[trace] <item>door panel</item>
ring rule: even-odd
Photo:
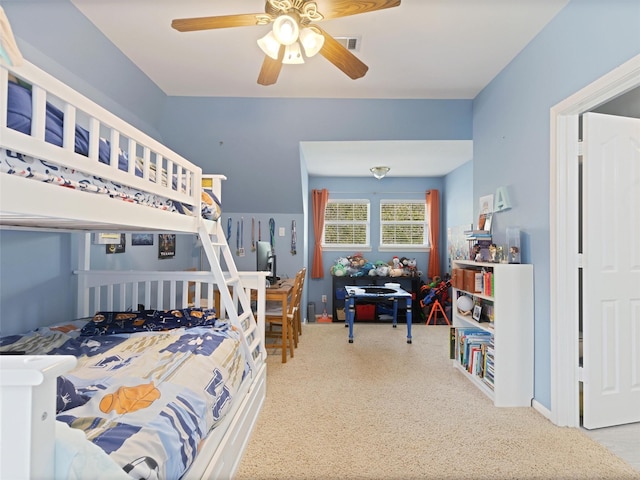
[[[640,119],[636,119],[591,113],[583,115],[583,191],[582,196],[583,214],[583,336],[584,348],[583,367],[584,409],[583,426],[589,429],[640,421]]]

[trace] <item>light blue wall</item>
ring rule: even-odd
[[[503,244],[505,228],[511,226],[521,226],[523,233],[523,261],[534,264],[535,288],[535,398],[547,408],[551,408],[550,375],[550,256],[549,197],[550,108],[640,52],[640,2],[628,0],[574,0],[554,18],[551,22],[475,99],[473,118],[474,160],[474,198],[493,192],[500,185],[508,186],[513,209],[495,216],[494,239]]]
[[[239,271],[256,271],[256,252],[251,250],[252,235],[251,230],[252,219],[255,220],[255,233],[253,238],[258,239],[258,231],[261,231],[261,240],[270,241],[269,219],[273,218],[275,226],[275,246],[277,274],[281,279],[294,278],[297,271],[301,269],[304,263],[303,240],[304,219],[302,214],[276,214],[270,215],[251,213],[225,213],[222,217],[222,225],[226,233],[228,219],[231,218],[232,222],[230,246],[236,266]],[[244,249],[244,256],[238,256],[237,229],[238,222],[244,218],[243,239],[241,244]],[[296,222],[296,254],[292,255],[291,240],[292,221]],[[285,236],[279,236],[280,227],[285,229]]]
[[[153,245],[140,245],[132,246],[131,233],[125,233],[125,252],[114,254],[107,254],[105,245],[91,245],[90,249],[91,259],[91,269],[96,270],[144,270],[167,271],[183,270],[194,267],[198,267],[200,262],[199,251],[196,247],[197,235],[182,234],[176,235],[176,253],[174,257],[160,259],[158,234],[153,234]]]
[[[72,289],[71,246],[71,234],[46,233],[23,231],[9,231],[0,229],[0,336],[28,331],[39,326],[75,317],[75,289]]]
[[[299,143],[303,141],[380,140],[471,140],[471,100],[363,100],[169,97],[159,127],[167,144],[202,167],[205,172],[222,173],[228,177],[223,186],[223,208],[230,212],[283,213],[301,214],[303,210]]]
[[[444,180],[444,199],[440,201],[443,205],[442,219],[445,231],[451,227],[461,227],[465,225],[467,229],[474,221],[475,214],[474,207],[475,204],[473,194],[473,161],[469,161],[447,175]],[[450,259],[447,251],[444,251],[446,261],[442,264],[444,272],[451,273]]]

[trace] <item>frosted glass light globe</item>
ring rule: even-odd
[[[473,301],[471,297],[464,295],[460,296],[457,300],[457,306],[460,311],[464,313],[471,311],[473,307]]]

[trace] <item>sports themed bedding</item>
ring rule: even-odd
[[[239,335],[228,323],[216,320],[212,310],[200,309],[186,309],[163,312],[101,312],[90,320],[78,320],[51,327],[40,328],[27,334],[0,338],[0,351],[24,353],[30,355],[55,354],[73,355],[78,358],[78,367],[58,379],[57,419],[76,429],[82,430],[88,439],[103,450],[118,465],[133,478],[178,479],[184,474],[197,454],[199,444],[211,429],[215,427],[229,410],[248,367],[241,349]]]
[[[62,167],[51,162],[34,158],[0,148],[0,172],[15,175],[65,187],[93,193],[107,195],[108,197],[177,213],[194,216],[200,213],[204,219],[217,220],[221,213],[221,202],[211,190],[203,189],[201,196],[201,212],[194,212],[192,207],[171,200],[161,196],[142,191],[73,169]],[[7,126],[12,129],[29,135],[31,131],[32,92],[29,86],[10,81],[8,85]],[[45,141],[62,147],[64,118],[63,112],[50,103],[46,104]],[[76,124],[74,149],[76,153],[87,156],[89,151],[89,131]],[[111,148],[109,142],[101,138],[99,142],[99,159],[101,163],[109,164]],[[120,170],[127,171],[129,162],[126,152],[119,149],[118,166]],[[136,159],[135,174],[142,178],[142,159]],[[163,182],[167,183],[167,174],[163,172]]]

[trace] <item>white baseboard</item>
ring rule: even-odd
[[[533,408],[549,420],[551,421],[551,411],[548,409],[543,405],[534,399],[532,401],[532,408]]]

